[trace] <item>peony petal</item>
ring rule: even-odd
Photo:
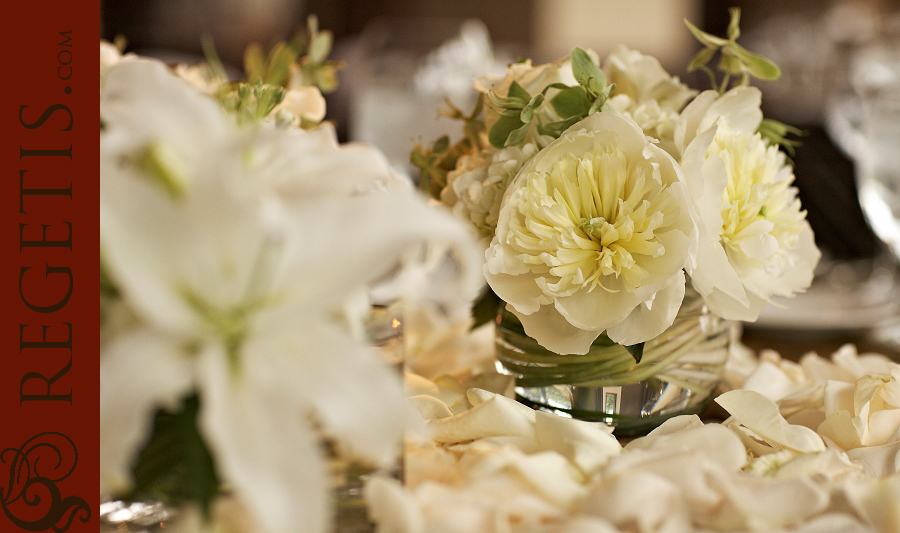
[[[781,415],[777,406],[774,402],[757,392],[745,390],[735,390],[724,393],[714,400],[727,411],[740,423],[753,431],[777,449],[788,448],[805,453],[823,451],[825,446],[821,438],[814,432],[808,428],[801,426],[790,425]]]
[[[711,104],[707,112],[709,117],[722,116],[728,128],[740,132],[755,133],[763,117],[760,107],[762,96],[761,92],[757,87],[739,86],[728,91]],[[703,130],[711,124],[701,124]]]
[[[581,421],[539,411],[535,411],[535,433],[538,446],[543,449],[556,451],[577,465],[585,476],[589,476],[607,463],[609,459],[622,451],[622,446],[612,434],[612,428],[604,424]]]
[[[688,510],[682,493],[679,487],[663,477],[640,470],[633,470],[611,478],[595,486],[582,505],[582,512],[607,519],[621,529],[649,532],[662,531],[676,533],[686,533],[693,530]]]
[[[657,291],[650,305],[646,303],[641,303],[622,321],[618,324],[608,328],[607,333],[611,340],[625,346],[629,346],[650,340],[661,334],[672,325],[681,306],[685,290],[684,272],[679,270],[668,285]]]
[[[900,475],[896,474],[885,478],[857,480],[846,483],[843,488],[844,495],[858,515],[880,532],[891,532],[900,531],[900,508],[897,504],[900,499]]]
[[[875,478],[881,478],[900,473],[900,442],[896,442],[879,446],[859,447],[847,450],[847,455],[851,461],[862,466],[868,476]]]
[[[534,421],[534,411],[515,401],[499,395],[494,395],[491,399],[484,402],[463,413],[451,417],[433,420],[429,424],[435,441],[445,443],[455,443],[495,436],[520,436],[534,441],[535,436]]]
[[[374,475],[365,480],[364,496],[368,505],[369,517],[376,525],[376,531],[380,533],[424,533],[423,517],[420,510],[413,497],[397,480],[380,475]]]
[[[559,313],[554,306],[548,305],[542,306],[538,312],[526,315],[518,312],[508,304],[507,309],[517,316],[522,324],[526,334],[535,339],[545,348],[558,354],[586,354],[590,348],[591,344],[599,337],[601,331],[584,330],[571,325],[564,316]]]

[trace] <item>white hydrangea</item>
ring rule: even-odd
[[[486,247],[495,232],[502,200],[508,186],[521,168],[537,152],[537,148],[532,142],[520,147],[510,147],[500,150],[489,148],[476,154],[461,156],[455,169],[448,174],[448,183],[441,194],[441,201],[451,208],[453,212],[472,224]]]

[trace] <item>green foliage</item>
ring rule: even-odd
[[[447,184],[447,174],[454,169],[460,156],[478,151],[484,148],[483,139],[485,132],[485,126],[481,116],[483,108],[483,95],[479,95],[473,110],[468,115],[447,100],[448,109],[442,111],[442,115],[457,120],[463,121],[463,138],[455,144],[451,145],[449,137],[445,135],[436,140],[427,149],[418,142],[414,147],[410,155],[410,163],[419,169],[419,188],[433,198],[440,199],[440,193]]]
[[[489,286],[485,292],[474,304],[472,310],[472,314],[474,321],[472,330],[482,325],[497,319],[499,307],[505,303],[493,292]]]
[[[155,417],[151,438],[141,451],[133,468],[134,488],[125,498],[133,501],[154,499],[172,504],[196,503],[207,516],[212,502],[219,489],[220,484],[210,452],[198,431],[197,420],[200,400],[193,394],[183,399],[177,411],[159,410]]]
[[[491,145],[498,148],[523,144],[534,124],[537,133],[557,138],[569,127],[580,120],[603,109],[615,85],[607,85],[605,76],[587,52],[577,46],[571,53],[572,72],[579,84],[575,86],[557,83],[548,86],[541,93],[531,96],[519,83],[513,81],[506,97],[501,97],[492,92],[489,95],[490,105],[500,116],[489,131],[488,138]],[[549,101],[552,108],[562,120],[545,124],[538,117],[536,111],[545,101],[547,92],[552,89],[559,91]]]
[[[254,84],[241,82],[236,84],[235,88],[229,88],[220,93],[220,101],[226,110],[235,114],[239,123],[250,123],[258,121],[267,116],[285,97],[286,91],[282,86],[265,84],[261,80],[257,80]]]
[[[636,363],[640,363],[643,355],[644,347],[644,343],[639,343],[639,344],[628,346],[623,346],[632,356]]]
[[[245,51],[244,62],[245,80],[231,82],[210,38],[204,38],[202,42],[206,61],[200,66],[202,75],[218,89],[216,96],[226,110],[237,114],[238,122],[245,123],[257,121],[267,116],[284,98],[287,88],[297,86],[317,86],[321,92],[326,94],[335,90],[337,86],[337,72],[342,63],[326,59],[332,44],[332,35],[326,31],[319,31],[316,16],[309,16],[306,33],[298,33],[289,41],[276,43],[267,50],[257,43],[250,44]]]
[[[302,33],[295,36],[291,44],[298,51],[301,58],[297,64],[298,72],[301,79],[301,85],[317,86],[323,94],[329,94],[337,88],[337,70],[343,66],[341,62],[328,60],[327,57],[331,50],[333,39],[331,32],[326,30],[318,30],[318,19],[313,15],[309,15],[307,22],[307,28],[306,33]]]
[[[739,85],[748,85],[751,77],[763,80],[777,80],[780,76],[780,70],[772,61],[748,51],[735,42],[740,35],[739,23],[740,19],[740,8],[729,8],[731,18],[727,31],[727,38],[718,37],[701,30],[687,20],[684,21],[688,28],[695,37],[704,47],[692,60],[688,66],[687,71],[703,70],[709,77],[712,85],[721,94],[728,90],[732,79],[736,76],[740,76]],[[721,82],[717,81],[715,74],[708,65],[718,51],[719,59],[717,67],[723,74]]]
[[[789,154],[793,155],[795,151],[795,147],[802,144],[799,140],[789,139],[787,135],[801,136],[806,135],[804,131],[794,127],[772,119],[763,119],[758,128],[758,133],[771,145],[781,145]]]

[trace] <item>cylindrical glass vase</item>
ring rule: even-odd
[[[670,417],[683,414],[698,414],[706,408],[714,393],[722,375],[730,346],[740,335],[739,323],[725,320],[710,312],[699,295],[688,286],[683,303],[673,324],[661,335],[645,343],[640,363],[625,349],[602,334],[585,355],[559,355],[544,348],[526,334],[519,320],[502,306],[498,315],[496,341],[498,370],[516,377],[515,393],[519,401],[533,408],[588,421],[604,422],[613,426],[617,436],[633,436],[647,433]]]

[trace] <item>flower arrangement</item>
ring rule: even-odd
[[[428,147],[416,146],[410,160],[421,170],[421,187],[476,227],[485,250],[484,275],[491,290],[540,345],[557,354],[585,354],[599,337],[626,347],[639,362],[643,344],[670,328],[685,298],[685,287],[697,292],[712,313],[729,320],[754,321],[773,296],[790,296],[808,287],[820,255],[794,189],[792,170],[778,144],[791,145],[784,136],[795,129],[762,117],[760,90],[750,85],[751,78],[772,79],[779,77],[777,66],[739,46],[739,11],[733,10],[727,38],[716,37],[686,24],[704,46],[687,68],[708,72],[713,89],[697,92],[666,72],[656,59],[620,45],[601,62],[595,53],[575,47],[570,56],[549,64],[534,65],[528,60],[510,65],[504,78],[482,77],[474,85],[480,96],[474,110],[468,114],[451,106],[450,115],[464,121],[464,136],[455,144],[443,136]],[[496,308],[490,293],[483,299],[486,319]],[[718,54],[719,76],[707,65]]]
[[[467,228],[448,214],[433,210],[409,187],[393,176],[387,161],[375,148],[338,144],[333,127],[320,121],[325,112],[321,94],[308,80],[330,81],[326,39],[314,28],[307,53],[278,44],[266,60],[259,50],[248,52],[248,79],[231,83],[214,57],[200,67],[170,67],[158,61],[120,53],[113,45],[101,42],[100,146],[101,334],[100,393],[101,495],[131,499],[154,499],[195,509],[203,522],[217,522],[220,530],[233,530],[235,520],[249,520],[255,532],[328,531],[331,502],[322,438],[328,437],[342,453],[383,465],[394,462],[404,426],[402,390],[398,374],[369,345],[364,333],[369,290],[387,280],[395,280],[394,294],[411,302],[423,289],[413,281],[427,279],[420,257],[426,252],[450,251],[458,275],[448,293],[434,296],[444,308],[469,307],[480,277],[474,243]],[[415,272],[396,281],[398,272]]]

